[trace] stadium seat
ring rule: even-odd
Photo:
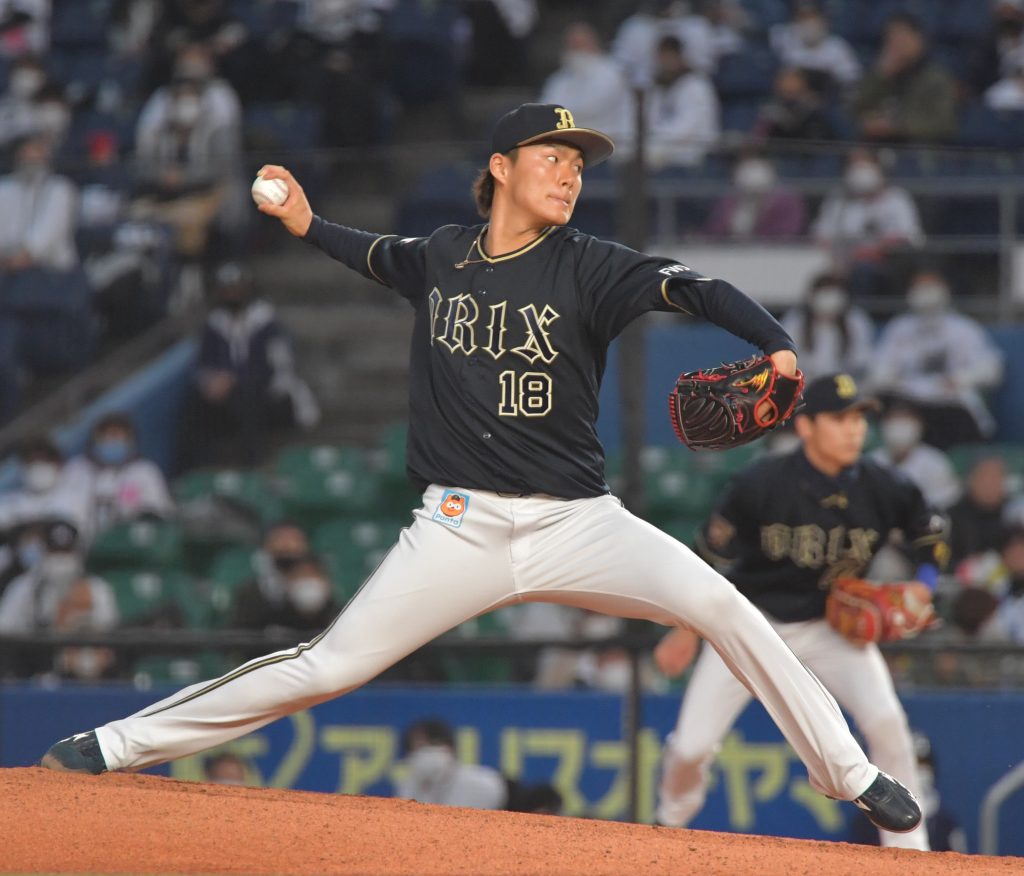
[[[284,479],[282,483],[283,509],[286,516],[307,530],[311,530],[320,524],[333,518],[367,519],[375,515],[382,497],[380,480],[375,473],[363,468],[339,469],[324,474],[320,472],[306,472]]]
[[[958,145],[972,147],[1019,148],[1024,144],[1024,112],[998,112],[979,102],[974,102],[963,105],[957,139]]]
[[[1024,477],[1024,445],[1017,442],[994,442],[974,444],[960,445],[950,448],[947,452],[957,474],[962,478],[966,476],[975,461],[984,456],[1000,456],[1005,462],[1007,471],[1019,478]]]
[[[203,651],[194,654],[170,656],[158,655],[140,658],[133,666],[133,684],[136,689],[143,689],[156,684],[170,684],[181,687],[209,679],[214,679],[227,672],[232,667],[232,662],[219,652]]]
[[[134,521],[111,527],[100,534],[91,545],[86,560],[87,568],[99,574],[105,574],[118,570],[126,570],[158,572],[181,568],[183,563],[181,527],[176,523],[165,521]]]
[[[290,445],[281,449],[275,458],[274,467],[276,474],[285,478],[311,472],[328,473],[335,470],[356,469],[365,467],[367,463],[366,455],[360,448],[320,444],[318,445]]]
[[[761,100],[734,100],[727,103],[723,103],[721,113],[721,125],[723,131],[749,133],[753,128],[760,112]]]
[[[50,21],[50,43],[52,49],[86,46],[105,49],[107,44],[107,32],[113,0],[57,0],[52,5]]]
[[[990,5],[976,0],[947,0],[939,5],[935,26],[936,37],[954,42],[958,42],[962,45],[966,42],[976,42],[985,36],[992,27],[992,17]]]
[[[278,518],[281,513],[281,499],[272,481],[260,472],[232,469],[200,469],[183,475],[173,482],[173,492],[177,501],[184,504],[201,497],[216,497],[226,504],[236,506],[265,523]]]
[[[247,148],[258,151],[265,150],[279,153],[298,152],[314,149],[321,144],[322,114],[318,108],[305,104],[285,102],[257,102],[246,105],[243,112],[243,132]]]
[[[343,603],[348,601],[378,565],[397,540],[403,528],[409,524],[409,519],[381,518],[354,520],[344,518],[324,522],[315,529],[312,540],[314,549],[326,562],[331,575],[336,597]]]
[[[160,571],[112,571],[104,574],[103,578],[111,585],[114,590],[121,619],[121,626],[130,627],[135,626],[178,627],[198,629],[207,626],[210,614],[208,602],[188,575],[180,571],[164,570]]]
[[[514,667],[512,658],[496,654],[479,654],[462,653],[458,654],[444,654],[441,658],[441,664],[446,680],[450,683],[506,683],[514,680]],[[500,638],[508,636],[508,630],[500,614],[491,612],[469,620],[452,630],[449,636],[453,638],[467,639],[482,638]]]
[[[723,104],[739,99],[763,98],[770,94],[778,64],[776,56],[769,49],[747,48],[741,52],[722,57],[714,77],[714,85]]]
[[[410,194],[398,204],[396,226],[400,233],[412,235],[426,235],[443,225],[455,223],[473,226],[480,221],[470,195],[472,184],[478,172],[477,166],[467,163],[450,163],[436,166],[425,171]]]
[[[207,580],[211,624],[218,627],[230,625],[237,588],[255,575],[255,548],[251,546],[234,546],[222,549],[215,557],[210,565]]]

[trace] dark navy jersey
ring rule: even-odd
[[[481,239],[486,227],[444,226],[425,239],[378,236],[315,220],[305,238],[345,264],[397,291],[416,309],[410,357],[410,426],[406,461],[411,479],[421,489],[430,483],[518,494],[543,494],[572,499],[606,494],[603,451],[596,433],[599,389],[609,344],[631,320],[650,310],[684,312],[710,320],[769,353],[793,347],[789,336],[761,306],[721,280],[712,280],[669,259],[654,257],[562,227],[549,228],[520,250],[493,258],[484,253]]]
[[[700,552],[717,567],[727,569],[728,577],[756,606],[780,621],[800,621],[824,617],[827,593],[833,581],[841,577],[863,577],[874,556],[898,531],[918,562],[943,564],[945,520],[926,505],[919,489],[898,470],[865,458],[833,478],[814,468],[800,448],[792,453],[760,459],[735,476],[698,539]]]

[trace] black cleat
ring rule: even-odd
[[[108,769],[99,746],[95,731],[90,730],[59,741],[52,746],[41,759],[40,766],[59,771],[83,772],[97,775],[104,772]]]
[[[866,813],[867,817],[879,828],[890,832],[903,833],[913,830],[921,823],[922,813],[919,803],[912,793],[903,785],[885,772],[879,771],[878,777],[861,795],[852,802]]]

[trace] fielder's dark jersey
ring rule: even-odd
[[[425,239],[379,236],[331,224],[315,217],[305,239],[338,260],[399,292],[416,310],[410,357],[410,425],[407,452],[408,473],[419,489],[431,483],[517,494],[544,494],[571,499],[606,494],[603,451],[597,436],[598,394],[609,344],[631,320],[650,310],[683,312],[708,319],[768,353],[793,348],[791,339],[767,311],[726,282],[709,279],[669,259],[653,257],[561,227],[548,228],[533,241],[515,252],[492,258],[483,252],[481,239],[486,227],[444,226]]]
[[[919,489],[899,471],[866,458],[832,478],[812,466],[800,448],[792,453],[760,459],[734,477],[699,539],[699,551],[717,567],[728,567],[727,576],[758,608],[780,621],[793,622],[824,617],[826,596],[833,580],[840,577],[863,577],[873,557],[898,530],[919,563],[943,564],[945,519],[927,506]]]

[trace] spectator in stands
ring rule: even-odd
[[[868,370],[872,357],[875,330],[872,321],[865,311],[851,302],[842,277],[831,273],[822,273],[812,279],[803,303],[785,312],[781,322],[796,343],[800,353],[801,368],[807,381],[826,374],[847,373],[860,380]]]
[[[188,46],[179,53],[172,83],[157,90],[142,108],[136,128],[136,154],[140,191],[130,213],[132,218],[164,222],[175,228],[177,252],[193,266],[188,276],[198,277],[199,262],[205,257],[216,218],[221,217],[226,225],[244,219],[241,209],[242,188],[239,176],[241,164],[241,107],[236,93],[227,82],[216,77],[212,59],[202,47]]]
[[[810,232],[817,243],[828,248],[835,269],[848,274],[848,288],[853,296],[891,295],[904,288],[904,278],[916,260],[915,252],[925,241],[916,203],[906,190],[888,182],[877,154],[865,148],[854,148],[848,154],[841,188],[826,196]]]
[[[863,138],[878,142],[939,142],[951,139],[957,130],[956,84],[949,72],[929,59],[927,38],[919,21],[910,13],[896,13],[889,18],[885,27],[882,46],[874,66],[865,76],[855,95],[853,104]]]
[[[969,61],[964,77],[967,90],[974,96],[981,96],[995,83],[1009,72],[1009,67],[1024,50],[1024,0],[991,0],[992,22],[989,32],[981,42],[975,45],[969,53]]]
[[[918,486],[929,505],[940,510],[948,509],[960,498],[961,486],[949,457],[942,451],[923,442],[924,422],[916,407],[905,402],[896,402],[888,405],[881,418],[879,428],[882,445],[873,455],[875,459],[902,472]]]
[[[623,151],[628,158],[633,131],[633,97],[620,67],[604,50],[596,30],[587,22],[578,21],[570,24],[564,32],[561,65],[545,82],[538,102],[572,107],[575,122],[578,126],[587,127],[606,132],[615,140],[617,152],[626,147]]]
[[[424,803],[492,810],[505,808],[508,797],[508,789],[504,777],[496,770],[485,765],[462,763],[456,757],[454,731],[445,721],[435,718],[425,718],[410,725],[403,734],[402,745],[406,774],[396,784],[396,796]]]
[[[88,493],[80,479],[65,463],[64,456],[54,443],[44,436],[35,436],[25,440],[17,452],[20,473],[18,489],[0,495],[0,532],[26,523],[43,520],[59,520],[72,524],[78,532],[87,529],[89,518]]]
[[[654,168],[669,166],[691,166],[699,164],[720,138],[720,123],[718,98],[708,78],[691,67],[679,39],[673,36],[666,36],[658,44],[653,84],[647,93],[646,112],[648,164]]]
[[[86,574],[78,533],[75,526],[62,522],[47,527],[44,554],[37,564],[10,584],[0,601],[0,634],[26,634],[38,631],[106,631],[114,628],[120,620],[114,592],[108,583],[97,577]],[[61,674],[80,678],[97,679],[113,668],[113,652],[102,648],[66,648],[59,651],[54,665],[27,651],[18,674],[34,674],[54,668]]]
[[[0,598],[10,583],[34,567],[41,559],[45,551],[45,543],[46,529],[52,522],[43,520],[34,520],[14,525],[7,529],[0,529]]]
[[[284,629],[302,633],[324,629],[332,622],[341,609],[334,597],[331,581],[326,571],[317,559],[310,555],[292,558],[285,564],[285,554],[275,557],[275,571],[280,576],[281,600],[269,599],[259,587],[248,589],[245,593],[239,592],[235,606],[232,624],[234,628],[255,630]]]
[[[772,96],[760,109],[753,131],[756,138],[772,140],[805,140],[816,141],[837,139],[836,127],[826,111],[824,99],[810,87],[806,74],[801,69],[790,67],[779,70],[775,77]]]
[[[289,522],[280,522],[267,528],[259,550],[253,555],[254,576],[240,585],[236,591],[233,609],[233,625],[248,628],[265,626],[264,620],[272,613],[283,609],[286,597],[285,578],[299,565],[311,557],[312,550],[305,532],[298,526]]]
[[[965,493],[949,512],[951,532],[950,541],[950,566],[963,583],[973,583],[974,571],[983,568],[985,555],[996,553],[1004,541],[1008,532],[1007,513],[1010,500],[1006,463],[1000,455],[984,454],[975,461],[967,475]]]
[[[991,632],[995,637],[1019,644],[1024,644],[1024,528],[1011,530],[1001,552],[1003,575],[999,585],[1003,596],[991,622]]]
[[[1006,61],[1003,76],[986,90],[983,97],[984,103],[990,108],[997,111],[1019,112],[1024,110],[1024,48]]]
[[[319,419],[319,408],[306,383],[295,373],[293,349],[271,304],[256,296],[249,270],[234,261],[220,265],[214,275],[214,303],[203,328],[182,424],[181,463],[183,468],[205,465],[252,465],[258,463],[269,444],[272,430],[314,426]]]
[[[806,204],[801,195],[779,184],[774,165],[765,155],[749,153],[740,157],[733,168],[732,179],[732,190],[724,195],[714,204],[711,215],[705,228],[705,233],[714,238],[736,240],[786,239],[800,236],[804,231],[807,215]]]
[[[624,20],[617,31],[613,42],[612,53],[622,66],[630,82],[638,87],[648,87],[657,75],[657,50],[663,39],[670,36],[675,38],[688,58],[691,69],[710,76],[716,68],[720,52],[739,50],[742,40],[734,25],[730,23],[729,8],[712,11],[713,22],[704,13],[694,15],[689,4],[678,0],[652,0],[642,4],[637,12]]]
[[[880,336],[869,377],[872,388],[882,395],[912,401],[921,411],[925,424],[923,440],[941,449],[990,437],[996,428],[984,399],[984,393],[997,387],[1003,375],[1003,355],[979,323],[953,309],[951,294],[945,277],[937,270],[925,267],[914,275],[908,288],[906,300],[909,312],[895,318],[886,326]]]
[[[90,529],[94,536],[113,525],[139,518],[166,518],[173,514],[174,506],[163,473],[153,462],[141,456],[134,422],[127,413],[115,412],[101,417],[93,427],[85,452],[68,463],[73,477],[79,479],[88,489],[92,504]]]
[[[820,0],[799,0],[794,4],[791,21],[771,27],[769,37],[771,46],[783,67],[801,70],[805,76],[808,87],[819,95],[836,96],[849,90],[861,79],[862,69],[854,50],[844,38],[830,33],[829,22]]]
[[[252,784],[249,779],[250,766],[247,760],[230,751],[221,751],[204,759],[203,766],[204,780],[214,784],[233,786],[247,786]]]
[[[34,55],[26,55],[17,59],[12,65],[7,77],[7,89],[0,97],[0,147],[6,147],[15,140],[32,131],[37,127],[35,121],[35,102],[37,97],[48,86],[49,78],[44,62]]]
[[[0,0],[0,57],[18,58],[27,54],[42,55],[49,47],[49,34],[50,0]]]

